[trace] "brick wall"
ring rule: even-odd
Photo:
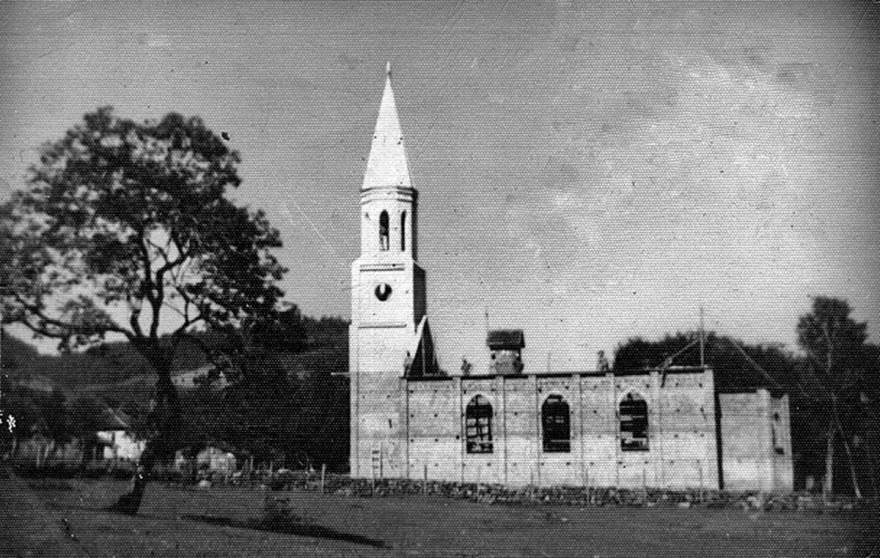
[[[669,373],[664,381],[659,373],[624,376],[594,374],[460,377],[404,381],[381,402],[374,397],[360,402],[367,416],[382,414],[364,409],[363,405],[387,405],[389,409],[400,409],[400,435],[389,431],[389,450],[383,453],[383,476],[511,485],[572,485],[717,489],[718,485],[713,377],[711,370]],[[647,401],[649,417],[649,442],[647,451],[623,451],[619,440],[618,403],[631,391]],[[569,405],[570,447],[568,452],[544,452],[542,437],[541,407],[548,396],[559,396]],[[492,453],[467,453],[465,441],[465,410],[468,402],[480,394],[492,404]],[[355,476],[369,477],[362,468],[369,452],[359,451],[362,469]]]
[[[728,490],[791,491],[793,486],[788,400],[787,395],[775,399],[766,389],[760,389],[753,393],[720,394],[722,450],[724,475],[724,488]]]

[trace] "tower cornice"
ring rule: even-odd
[[[375,187],[361,190],[360,201],[361,205],[376,201],[398,201],[413,204],[418,200],[418,191],[413,188],[395,187]]]

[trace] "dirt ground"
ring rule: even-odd
[[[311,527],[298,534],[276,533],[245,526],[262,515],[267,491],[229,488],[201,489],[151,484],[138,518],[103,512],[127,486],[123,481],[16,481],[0,478],[0,555],[7,556],[312,556],[462,556],[715,557],[730,556],[793,557],[880,556],[875,546],[877,518],[858,513],[820,514],[813,512],[748,512],[736,510],[657,508],[583,508],[560,506],[514,506],[488,505],[434,497],[360,499],[306,492],[268,492],[289,500],[292,511]]]

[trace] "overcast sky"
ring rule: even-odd
[[[486,363],[484,307],[491,326],[525,328],[527,370],[593,369],[597,349],[611,350],[629,336],[652,337],[697,326],[699,306],[705,306],[707,328],[752,342],[778,342],[794,347],[796,318],[809,310],[811,295],[846,297],[878,341],[880,314],[880,148],[880,67],[880,5],[872,3],[575,3],[234,3],[178,3],[0,4],[0,200],[18,187],[41,142],[57,138],[86,112],[106,104],[130,119],[158,118],[171,110],[200,117],[242,154],[242,187],[233,195],[244,204],[265,209],[285,241],[278,258],[291,270],[283,283],[288,298],[309,314],[349,315],[349,266],[359,250],[358,195],[383,86],[385,60],[390,60],[414,186],[420,191],[420,262],[428,272],[429,312],[443,367],[456,371],[462,353],[482,368]]]

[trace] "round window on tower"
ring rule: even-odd
[[[391,296],[392,290],[391,286],[386,283],[382,283],[376,286],[375,293],[376,297],[381,301],[385,301]]]

